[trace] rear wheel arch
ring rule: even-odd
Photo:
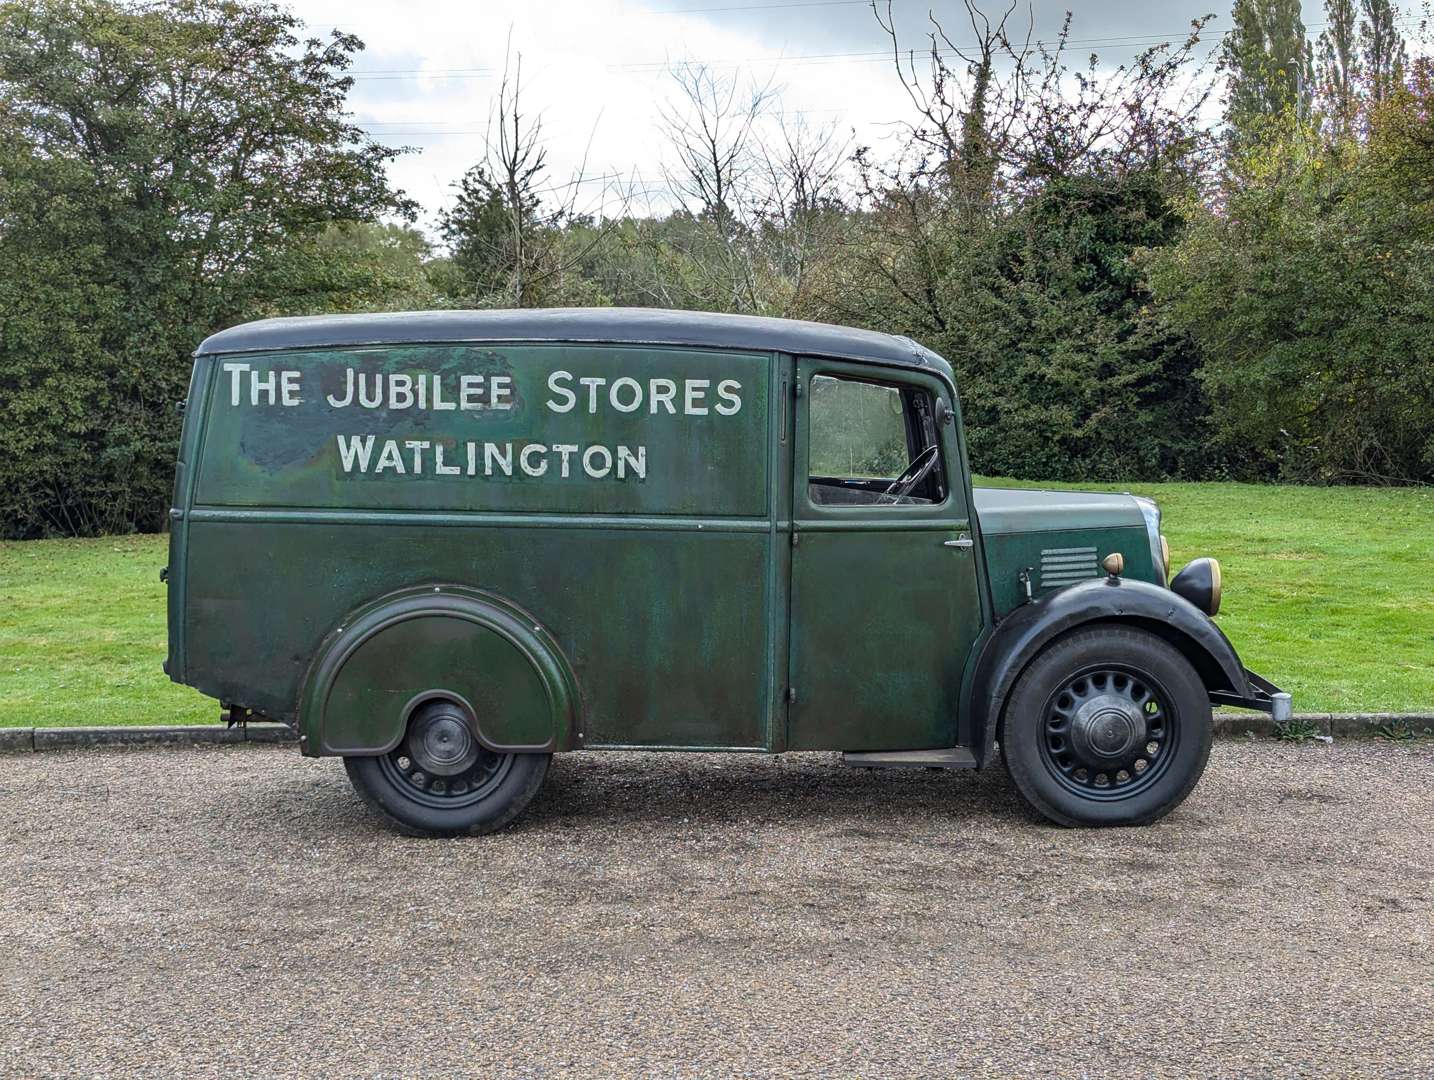
[[[325,637],[307,672],[299,705],[299,725],[305,753],[312,755],[378,755],[394,749],[404,737],[407,722],[417,704],[446,697],[460,703],[472,718],[479,743],[495,752],[549,753],[573,748],[579,736],[580,694],[573,670],[553,636],[526,610],[499,595],[465,586],[443,584],[417,586],[386,594],[353,611]]]

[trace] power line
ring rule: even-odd
[[[418,125],[441,125],[447,121],[400,120],[396,121],[357,121],[356,125],[376,137],[391,138],[410,137],[483,135],[488,134],[488,129],[424,127]],[[794,116],[845,114],[848,110],[844,107],[789,109],[783,111],[783,115]]]
[[[715,68],[767,64],[798,66],[823,66],[839,62],[868,63],[892,60],[893,53],[889,50],[874,50],[862,52],[778,55],[716,60],[669,60],[605,64],[604,69],[642,73],[663,73],[677,63],[689,63],[695,66]],[[348,76],[356,81],[400,81],[422,79],[485,79],[494,77],[496,70],[481,68],[454,68],[450,69],[413,69],[351,72]],[[1116,48],[1144,47],[1170,43],[1169,39],[1119,41],[1110,39],[1067,40],[1066,45],[1104,45]],[[957,50],[944,49],[937,52],[945,58],[956,54]],[[917,55],[928,56],[930,50],[921,50]],[[1055,44],[1034,41],[1033,45]]]
[[[792,0],[792,2],[766,3],[718,7],[669,9],[651,9],[646,13],[656,15],[673,15],[770,10],[794,8],[845,6],[856,5],[869,5],[872,0]]]
[[[765,64],[801,66],[824,66],[839,62],[860,63],[885,62],[893,59],[892,49],[734,58],[718,60],[660,60],[605,64],[604,69],[654,73],[665,72],[676,62],[714,68]],[[1046,48],[1058,45],[1126,49],[1157,47],[1185,40],[1191,32],[1188,28],[1177,33],[1159,36],[1144,34],[1087,38],[1037,39],[1030,42],[1032,48]],[[386,69],[350,72],[349,77],[359,81],[417,78],[453,79],[494,77],[497,69],[474,67],[442,69]],[[973,49],[975,44],[935,50],[938,57],[948,58]],[[1235,33],[1234,28],[1202,34],[1201,41],[1218,40]],[[903,57],[914,53],[922,59],[931,55],[930,49],[902,50]],[[1306,32],[1324,28],[1329,24],[1321,22],[1306,25]],[[1395,22],[1406,26],[1418,21],[1407,17]],[[829,3],[835,0],[803,0],[807,2]]]
[[[778,2],[708,7],[661,9],[645,9],[642,14],[663,16],[668,15],[702,14],[728,12],[775,10],[794,8],[850,6],[858,5],[867,6],[872,0],[778,0]],[[334,30],[353,33],[364,24],[349,23],[339,24],[310,24],[309,29]]]
[[[751,63],[804,64],[808,62],[843,61],[865,62],[890,59],[894,53],[889,49],[859,51],[784,55],[688,61],[697,66],[720,67]],[[1172,43],[1190,36],[1187,28],[1177,33],[1160,36],[1141,34],[1064,39],[1065,46],[1108,46],[1114,48],[1146,47]],[[351,72],[350,77],[360,79],[400,76],[446,78],[475,77],[491,77],[497,70],[491,67],[438,69],[377,69]],[[606,64],[602,66],[609,70],[665,70],[673,64],[669,59]],[[1030,43],[1032,47],[1050,47],[1061,43],[1059,39],[1037,39]],[[937,50],[940,56],[951,56],[962,50],[975,49],[975,45]],[[1223,37],[1234,31],[1226,30],[1208,36]],[[1316,29],[1326,24],[1312,24],[1306,29]],[[929,55],[929,50],[917,50],[922,55]]]

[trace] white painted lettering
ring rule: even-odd
[[[509,410],[514,406],[511,399],[512,391],[512,376],[499,375],[493,377],[490,382],[491,390],[491,408]]]
[[[446,465],[444,459],[444,443],[436,442],[433,447],[434,451],[434,470],[437,475],[459,475],[462,471],[459,465]]]
[[[513,473],[513,449],[511,443],[501,445],[488,442],[485,446],[485,476],[492,476],[495,463],[505,475],[511,477]]]
[[[584,471],[590,476],[597,479],[605,477],[611,471],[613,463],[613,455],[607,448],[601,445],[594,445],[587,448],[582,457]],[[593,464],[594,458],[600,455],[604,459],[601,468]]]
[[[570,456],[579,450],[579,446],[575,444],[554,444],[551,449],[560,455],[560,476],[565,479],[570,476]]]
[[[575,392],[567,385],[559,385],[560,381],[570,384],[573,378],[572,373],[564,370],[558,370],[551,373],[548,380],[548,388],[551,393],[564,395],[561,403],[550,398],[547,403],[550,410],[559,413],[567,413],[575,407],[577,399]]]
[[[637,479],[645,479],[647,466],[645,445],[636,447],[636,455],[626,446],[619,445],[617,449],[617,472],[619,479],[625,479],[630,466]]]
[[[383,400],[383,388],[382,375],[376,373],[372,377],[372,395],[368,393],[369,376],[359,373],[358,394],[360,405],[365,408],[375,409],[381,407]]]
[[[709,411],[707,405],[703,404],[710,381],[705,379],[689,379],[685,383],[684,413],[688,415],[707,415]]]
[[[256,406],[260,404],[261,394],[267,398],[267,404],[271,405],[275,404],[277,384],[277,372],[271,371],[261,380],[255,371],[250,373],[251,406]]]
[[[713,407],[718,414],[726,416],[734,415],[741,410],[742,402],[739,393],[742,384],[736,380],[728,379],[719,382],[717,386],[717,393],[721,401]]]
[[[251,370],[250,365],[246,363],[227,362],[222,365],[223,370],[231,374],[231,405],[237,407],[240,403],[241,386],[242,374]]]
[[[337,437],[342,466],[345,473],[353,472],[356,464],[360,473],[367,472],[375,439],[374,435],[346,437],[340,433]]]
[[[460,379],[460,405],[463,410],[473,410],[482,408],[483,404],[482,400],[485,377],[481,375],[464,374]]]
[[[396,440],[389,439],[384,442],[382,450],[374,469],[375,474],[382,472],[386,468],[392,468],[399,474],[403,476],[406,472]]]
[[[659,404],[664,405],[669,415],[676,415],[674,401],[678,385],[673,380],[664,378],[652,378],[650,382],[649,391],[650,395],[649,412],[654,415],[657,413]]]
[[[632,413],[641,407],[643,393],[641,385],[637,380],[630,377],[620,377],[613,382],[609,390],[609,399],[612,407],[623,413]],[[626,405],[620,399],[620,391],[624,388],[630,388],[631,397]]]
[[[281,404],[286,407],[301,405],[303,400],[299,398],[301,372],[297,370],[283,370],[280,375],[280,392]]]
[[[325,396],[330,408],[343,408],[349,406],[353,400],[354,394],[354,372],[352,368],[345,368],[344,395],[341,399],[332,394]]]
[[[578,380],[580,384],[588,388],[588,411],[591,415],[597,412],[598,391],[606,383],[606,379],[601,377],[583,377]]]
[[[423,451],[431,445],[430,440],[405,440],[404,446],[413,451],[414,469],[414,474],[418,475],[422,473]]]
[[[414,403],[413,378],[406,374],[391,374],[388,378],[388,396],[390,409],[407,409],[412,407]],[[380,400],[383,395],[380,388]]]
[[[537,456],[546,454],[548,449],[546,445],[538,443],[533,443],[525,446],[520,453],[520,465],[523,472],[532,477],[540,477],[546,473],[549,463],[544,459],[535,464],[532,459]]]

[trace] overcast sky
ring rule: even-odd
[[[479,158],[491,100],[499,83],[509,32],[514,54],[521,54],[525,107],[541,115],[549,143],[550,184],[562,184],[577,170],[586,152],[589,177],[618,174],[665,203],[658,107],[671,93],[670,62],[686,59],[705,60],[778,87],[783,110],[801,113],[813,126],[834,122],[866,144],[889,142],[892,122],[911,116],[911,108],[892,72],[887,43],[866,0],[409,0],[292,0],[295,12],[317,33],[336,27],[357,34],[368,46],[357,60],[351,102],[358,121],[383,142],[417,148],[393,165],[394,181],[424,206],[423,226],[431,231],[433,214],[450,200],[452,183]],[[1035,36],[1054,35],[1067,8],[1075,7],[1071,36],[1077,56],[1095,50],[1112,68],[1151,43],[1182,38],[1191,20],[1213,8],[1147,0],[1063,3],[1034,0]],[[897,22],[906,43],[920,47],[929,4],[922,0],[895,0]],[[935,8],[958,45],[972,38],[959,0],[935,0]],[[595,178],[583,187],[580,208],[596,209],[607,185]],[[1305,17],[1313,33],[1323,21],[1322,4],[1305,2]],[[1227,0],[1210,25],[1211,37],[1230,25]]]

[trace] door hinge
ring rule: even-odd
[[[789,704],[795,704],[797,700],[797,691],[795,687],[789,687],[786,693],[786,697]]]
[[[793,383],[793,396],[799,398],[803,396],[803,390],[802,381],[799,379]]]
[[[795,547],[799,545],[799,540],[800,534],[794,530],[791,534],[791,546]]]

